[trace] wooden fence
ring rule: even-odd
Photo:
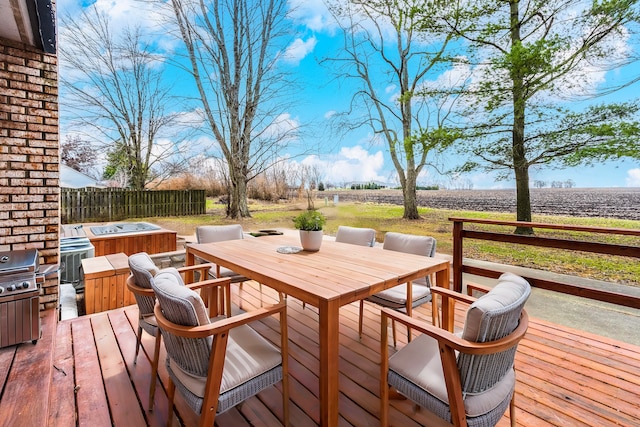
[[[61,219],[63,224],[97,221],[117,221],[132,218],[197,215],[204,214],[206,210],[205,190],[176,190],[142,191],[122,189],[72,189],[62,188],[60,197]]]
[[[463,287],[462,278],[463,273],[493,278],[498,278],[502,272],[464,264],[463,249],[463,239],[473,239],[559,249],[570,251],[577,251],[618,256],[640,259],[640,246],[634,245],[618,244],[562,239],[524,235],[517,235],[506,232],[500,233],[496,232],[464,229],[464,224],[480,224],[496,226],[504,226],[510,229],[514,227],[527,227],[554,230],[560,230],[589,233],[593,235],[601,234],[635,236],[640,238],[640,229],[630,229],[595,227],[549,224],[525,222],[501,221],[472,218],[449,218],[453,223],[453,286],[456,291],[461,292]],[[640,296],[630,295],[612,291],[592,288],[538,277],[524,277],[535,287],[610,303],[640,309]],[[535,274],[534,270],[530,271]]]

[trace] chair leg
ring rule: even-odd
[[[515,396],[515,390],[514,390],[511,401],[510,402],[510,419],[511,427],[516,427],[516,415]]]
[[[363,321],[363,320],[364,300],[360,300],[359,303],[359,337],[360,341],[362,339]]]
[[[161,336],[159,329],[156,333],[155,341],[154,354],[152,364],[151,381],[150,385],[149,402],[149,411],[153,411],[155,393],[157,381],[158,363],[159,359]]]
[[[170,377],[169,378],[167,390],[168,408],[167,427],[171,427],[173,422],[174,401],[175,393],[175,385]]]
[[[141,345],[141,342],[142,328],[139,323],[137,334],[137,341],[135,354],[134,359],[134,366],[137,362],[137,359]]]
[[[395,321],[396,320],[392,319],[392,326],[393,342],[394,348],[397,348],[397,344],[396,329]]]

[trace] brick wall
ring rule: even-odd
[[[46,54],[26,45],[0,38],[0,251],[36,248],[39,252],[41,264],[58,264],[59,228],[59,158],[57,56]],[[57,307],[58,297],[58,275],[48,277],[41,291],[40,301],[41,309]]]

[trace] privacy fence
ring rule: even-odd
[[[144,191],[121,189],[70,189],[62,188],[60,197],[61,213],[61,220],[63,224],[97,221],[118,221],[131,218],[198,215],[206,212],[205,190],[174,190]]]

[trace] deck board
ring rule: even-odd
[[[143,346],[137,362],[133,363],[136,343],[137,307],[131,306],[106,312],[55,323],[53,314],[46,314],[51,321],[43,321],[43,337],[36,346],[28,343],[0,349],[0,400],[1,426],[9,419],[13,426],[48,419],[49,426],[69,426],[78,425],[138,425],[161,426],[166,424],[167,398],[164,389],[168,379],[162,349],[158,384],[153,411],[147,411],[153,338],[143,332]],[[640,347],[531,318],[528,334],[520,345],[516,359],[517,375],[516,397],[518,426],[587,426],[640,425]],[[359,341],[357,329],[358,303],[341,308],[340,341],[340,426],[377,425],[379,412],[379,309],[366,302],[364,337]],[[290,424],[299,427],[315,426],[319,421],[318,385],[318,311],[291,298],[288,304],[288,321],[290,344]],[[282,415],[282,390],[279,384],[216,418],[217,426],[277,426]],[[397,426],[433,425],[433,420],[425,410],[416,411],[410,401],[391,401],[390,423]],[[277,294],[265,287],[262,295],[254,282],[246,282],[241,293],[234,285],[234,303],[248,310],[273,301]],[[26,416],[19,400],[10,396],[24,385],[24,378],[36,370],[43,375],[29,387],[41,409]],[[278,321],[272,317],[251,325],[263,336],[277,345],[279,341]],[[181,399],[177,398],[174,425],[192,425],[197,419]],[[431,319],[430,306],[414,310],[414,316],[427,320]],[[406,331],[398,326],[398,348],[406,344]],[[39,368],[26,363],[36,349]],[[510,423],[506,413],[498,425],[505,427]]]

